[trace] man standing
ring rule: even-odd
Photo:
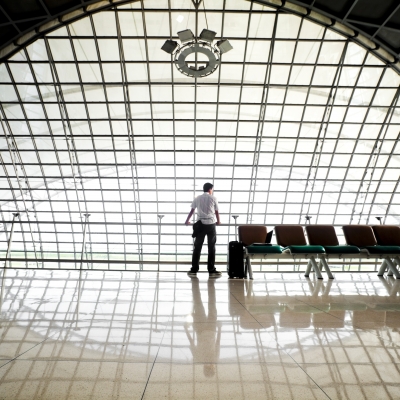
[[[217,277],[221,276],[221,272],[217,271],[214,266],[215,262],[216,224],[220,225],[220,219],[218,209],[218,201],[213,195],[213,185],[210,183],[205,183],[203,187],[203,194],[195,198],[191,206],[191,210],[184,224],[189,225],[189,221],[195,210],[197,207],[197,217],[198,221],[201,221],[201,230],[197,235],[195,239],[194,248],[192,258],[192,267],[188,274],[190,276],[196,276],[199,269],[199,262],[202,246],[206,235],[207,235],[208,247],[208,261],[207,266],[210,277]]]

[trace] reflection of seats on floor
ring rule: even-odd
[[[228,282],[230,291],[229,302],[229,311],[231,316],[239,317],[240,321],[239,322],[241,327],[247,329],[253,329],[254,323],[259,322],[265,327],[271,327],[276,325],[275,320],[274,313],[285,312],[285,306],[278,304],[276,300],[272,296],[270,304],[265,296],[255,296],[252,292],[252,281],[242,280],[229,280]],[[243,315],[243,310],[247,313],[248,312],[254,316],[255,320],[249,320],[248,315],[244,318],[240,317]],[[238,303],[232,299],[233,294],[234,299],[240,302],[239,306],[243,306],[243,309],[239,312]],[[244,305],[247,310],[244,310]]]
[[[392,328],[400,328],[400,313],[397,311],[387,311],[386,314],[386,326]]]
[[[399,291],[400,293],[400,280],[394,279],[391,277],[383,278],[385,277],[379,277],[380,281],[382,282],[385,287],[387,291],[390,296],[396,296]]]
[[[347,244],[359,247],[361,250],[361,254],[367,255],[367,258],[373,258],[384,259],[378,272],[378,276],[382,276],[386,270],[390,270],[395,275],[397,279],[400,279],[400,274],[396,267],[395,263],[392,259],[400,257],[400,246],[388,246],[378,245],[373,231],[371,227],[367,225],[344,225],[343,230]]]
[[[274,314],[252,313],[255,319],[256,320],[251,320],[243,318],[240,318],[240,326],[245,329],[255,329],[256,326],[257,328],[257,323],[263,324],[257,329],[265,328],[267,328],[276,326]]]
[[[369,309],[377,311],[400,311],[400,303],[392,303],[388,301],[389,302],[381,303],[383,302],[373,303],[368,304],[369,308]]]
[[[353,326],[357,327],[359,325],[365,327],[369,326],[372,328],[377,327],[381,327],[385,326],[386,315],[386,311],[377,311],[368,309],[363,311],[356,311],[358,310],[353,311]]]
[[[312,305],[304,303],[300,304],[299,303],[295,304],[288,304],[287,308],[288,307],[293,311],[299,313],[313,313],[311,314],[324,313],[329,312],[330,308],[330,304],[326,302],[321,301],[316,304],[314,301]]]
[[[329,313],[330,318],[323,314],[313,314],[313,326],[317,328],[319,327],[324,328],[340,328],[344,327],[345,311],[345,310],[336,311],[332,311],[330,308]]]
[[[333,282],[330,278],[325,285],[322,280],[312,280],[308,277],[307,281],[311,295],[315,297],[316,296],[317,298],[320,292],[323,296],[328,295],[332,286]]]
[[[367,310],[367,305],[364,303],[349,303],[345,302],[341,303],[337,302],[331,302],[330,305],[330,310],[335,311],[339,311],[343,310],[348,311],[360,311]]]
[[[247,329],[254,329],[254,322],[249,317],[248,312],[264,327],[272,327],[278,325],[282,327],[299,328],[306,328],[311,326],[324,328],[344,328],[346,312],[352,320],[354,326],[371,327],[380,327],[385,326],[398,328],[400,324],[400,299],[396,294],[388,296],[350,295],[329,295],[329,290],[324,290],[331,287],[332,281],[328,281],[326,285],[321,281],[315,280],[311,286],[309,295],[266,295],[259,292],[255,293],[253,289],[254,281],[248,280],[229,280],[229,311],[231,316],[236,318],[241,327]],[[398,286],[400,282],[391,278],[380,278],[385,282]],[[315,290],[316,286],[320,290]]]
[[[280,327],[288,327],[293,328],[291,327],[300,328],[307,328],[311,326],[311,314],[306,312],[302,313],[286,310],[285,312],[280,314],[279,323]]]

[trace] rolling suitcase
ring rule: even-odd
[[[229,278],[245,278],[246,274],[244,266],[243,250],[244,250],[243,244],[237,241],[233,241],[228,243],[228,258],[227,271]]]

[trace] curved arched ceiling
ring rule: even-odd
[[[327,0],[257,0],[260,4],[291,12],[317,21],[352,38],[368,48],[377,51],[386,61],[395,63],[400,70],[399,58],[400,54],[400,4],[393,0],[339,0],[335,1]],[[30,42],[55,29],[92,13],[129,2],[129,0],[65,0],[61,1],[47,0],[4,0],[0,6],[0,60],[8,57]],[[155,0],[147,0],[146,8],[154,7],[160,9],[159,3]],[[185,2],[181,3],[177,0],[171,0],[172,7],[188,7]],[[228,5],[231,0],[218,0],[209,8],[221,8],[221,2],[226,1]],[[200,0],[191,0],[196,4]],[[247,2],[250,0],[241,0]]]
[[[68,253],[79,255],[82,244],[82,223],[88,213],[91,224],[87,242],[92,254],[113,253],[137,260],[138,246],[145,260],[154,261],[158,248],[157,225],[157,215],[164,215],[160,259],[172,261],[188,260],[192,251],[187,227],[173,224],[183,223],[194,195],[200,191],[205,181],[214,181],[223,223],[229,223],[232,215],[239,215],[238,223],[261,223],[271,226],[282,223],[304,223],[306,216],[311,216],[313,223],[345,224],[350,223],[375,223],[374,217],[381,216],[389,223],[399,223],[400,197],[398,193],[399,75],[370,52],[337,32],[285,11],[241,0],[215,1],[196,11],[190,0],[170,1],[157,0],[126,4],[94,14],[53,31],[20,51],[0,66],[1,159],[3,170],[1,182],[1,218],[9,222],[12,212],[20,211],[22,222],[14,237],[15,246],[26,254],[53,252],[61,257]],[[235,49],[222,56],[222,65],[213,75],[196,80],[180,74],[171,62],[171,57],[160,49],[164,41],[187,27],[195,31],[208,27],[217,32],[217,38],[228,38]],[[220,227],[218,254],[224,258],[231,228]]]

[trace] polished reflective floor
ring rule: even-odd
[[[334,281],[307,279],[301,274],[255,274],[255,280],[208,279],[208,274],[199,273],[197,278],[190,278],[181,273],[129,272],[18,270],[2,272],[0,330],[0,399],[7,399],[296,399],[400,399],[400,282],[390,278],[379,278],[374,274],[337,274]]]

